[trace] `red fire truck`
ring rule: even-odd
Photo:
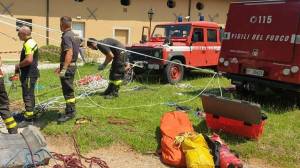
[[[243,1],[231,3],[228,15],[228,19],[226,25],[218,67],[219,71],[224,72],[227,77],[232,80],[232,83],[236,85],[238,89],[256,90],[262,88],[268,88],[281,89],[293,91],[300,91],[300,74],[299,70],[300,64],[300,1],[296,0],[266,0],[254,1]]]
[[[183,78],[186,69],[183,65],[198,67],[216,67],[218,62],[219,54],[221,46],[220,39],[220,30],[218,24],[212,22],[200,21],[195,22],[183,22],[163,24],[157,25],[154,29],[152,34],[148,41],[138,44],[134,44],[126,49],[136,52],[136,53],[131,53],[129,57],[130,62],[137,63],[145,70],[152,70],[159,71],[169,83],[175,83],[179,81]],[[153,58],[138,54],[137,53],[140,53],[156,58]],[[164,60],[170,60],[176,63],[171,63]]]

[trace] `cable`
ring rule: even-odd
[[[149,55],[144,54],[132,51],[117,47],[113,46],[98,42],[99,41],[92,41],[94,42],[98,44],[99,44],[113,48],[129,52],[152,58],[168,62],[180,65],[187,67],[188,67],[195,69],[204,71],[203,70],[203,69],[195,67],[182,64],[179,64],[179,63],[154,57]],[[143,107],[150,107],[158,105],[165,105],[165,103],[158,103],[145,105],[135,106],[126,107],[110,108],[102,106],[98,104],[94,101],[88,96],[87,96],[91,103],[98,107],[106,109],[127,109]],[[181,103],[185,103],[193,100],[203,93],[208,87],[210,84],[212,80],[213,80],[217,73],[215,72],[214,71],[214,75],[210,81],[209,81],[204,90],[203,90],[196,96],[190,99],[184,101],[178,102]],[[9,25],[14,27],[18,27],[16,25],[10,24],[6,22],[0,21],[0,23],[8,24]],[[52,38],[46,37],[39,34],[38,34],[39,36],[53,40]],[[80,79],[80,74],[78,69],[77,68],[77,72],[79,76]],[[86,91],[85,89],[86,96],[87,95],[88,95]],[[45,28],[42,26],[38,26],[43,28]],[[211,73],[211,72],[206,70],[206,71]],[[57,41],[59,40],[55,40],[53,41]]]
[[[205,71],[209,73],[217,73],[202,68],[194,67],[196,66],[185,65],[185,64],[172,61],[160,58],[155,57],[150,55],[144,54],[122,48],[114,46],[99,42],[99,41],[90,40],[85,38],[81,38],[82,40],[96,43],[97,44],[103,45],[108,47],[117,49],[123,51],[124,51],[135,54],[150,58],[175,64],[180,65],[185,67],[194,69],[199,70]],[[47,30],[54,31],[58,32],[56,31],[58,30],[48,28],[44,26],[39,25],[30,23],[25,21],[21,21],[19,22],[25,23],[29,25],[37,25],[37,26]],[[0,16],[6,18],[8,18],[9,19],[9,17],[1,15]],[[48,37],[44,37],[49,39],[53,40],[52,39]],[[18,20],[14,18],[13,18],[14,20]],[[15,26],[17,25],[12,25]],[[56,39],[55,41],[57,41]]]

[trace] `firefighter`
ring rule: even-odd
[[[31,29],[26,26],[22,26],[18,31],[18,36],[21,41],[24,41],[23,46],[20,57],[20,61],[19,63],[15,65],[15,76],[20,76],[21,85],[22,87],[22,91],[23,101],[25,105],[25,111],[23,114],[25,120],[20,123],[19,122],[19,127],[24,127],[30,124],[32,124],[35,114],[34,115],[35,101],[35,87],[38,77],[39,77],[38,62],[39,53],[38,46],[34,39],[32,39],[31,34]]]
[[[71,31],[72,20],[69,16],[64,16],[60,18],[60,28],[63,33],[62,36],[61,46],[60,67],[55,70],[56,74],[58,74],[60,78],[62,89],[63,94],[65,99],[66,106],[65,110],[65,114],[60,117],[57,121],[59,122],[57,123],[62,123],[67,121],[75,117],[76,111],[75,103],[74,86],[74,78],[76,71],[77,68],[76,63],[78,56],[79,52],[80,40],[72,30]]]
[[[2,63],[1,58],[0,56],[0,113],[1,117],[5,124],[7,128],[8,132],[8,133],[13,134],[17,134],[18,132],[18,127],[16,122],[9,110],[9,101],[6,90],[5,91],[4,78],[3,80],[4,75],[1,68],[2,67]]]
[[[127,58],[127,56],[126,52],[121,49],[125,49],[125,46],[120,42],[116,40],[111,38],[107,38],[98,42],[97,44],[97,40],[93,38],[89,38],[87,45],[90,48],[94,50],[100,50],[106,57],[104,63],[100,64],[98,68],[99,71],[104,70],[107,65],[112,61],[109,78],[110,82],[108,87],[102,94],[106,99],[110,99],[115,98],[119,96],[118,92],[123,81],[125,70],[125,62]],[[101,43],[105,44],[116,47],[118,48],[108,47],[99,43]]]

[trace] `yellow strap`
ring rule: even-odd
[[[123,81],[121,80],[116,80],[114,81],[109,81],[112,83],[117,86],[121,85]]]
[[[15,128],[17,125],[17,124],[18,123],[14,122],[11,124],[5,126],[9,129]]]
[[[10,122],[11,122],[15,121],[13,117],[11,117],[4,120],[5,125],[6,124]]]
[[[74,98],[70,98],[72,99],[68,99],[67,98],[66,103],[75,103],[76,99]]]
[[[25,117],[30,117],[34,115],[34,112],[25,112]]]

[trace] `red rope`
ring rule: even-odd
[[[89,168],[92,168],[93,165],[97,165],[101,168],[109,168],[109,167],[106,162],[100,159],[101,158],[94,157],[88,158],[81,155],[80,152],[79,147],[74,135],[75,134],[77,129],[75,129],[74,133],[72,136],[74,146],[76,153],[76,154],[74,153],[70,155],[64,155],[56,153],[52,153],[53,157],[55,160],[63,162],[63,165],[61,165],[57,164],[52,167],[55,168],[85,168],[87,167],[82,164],[81,160],[84,159],[86,163],[89,163]]]

